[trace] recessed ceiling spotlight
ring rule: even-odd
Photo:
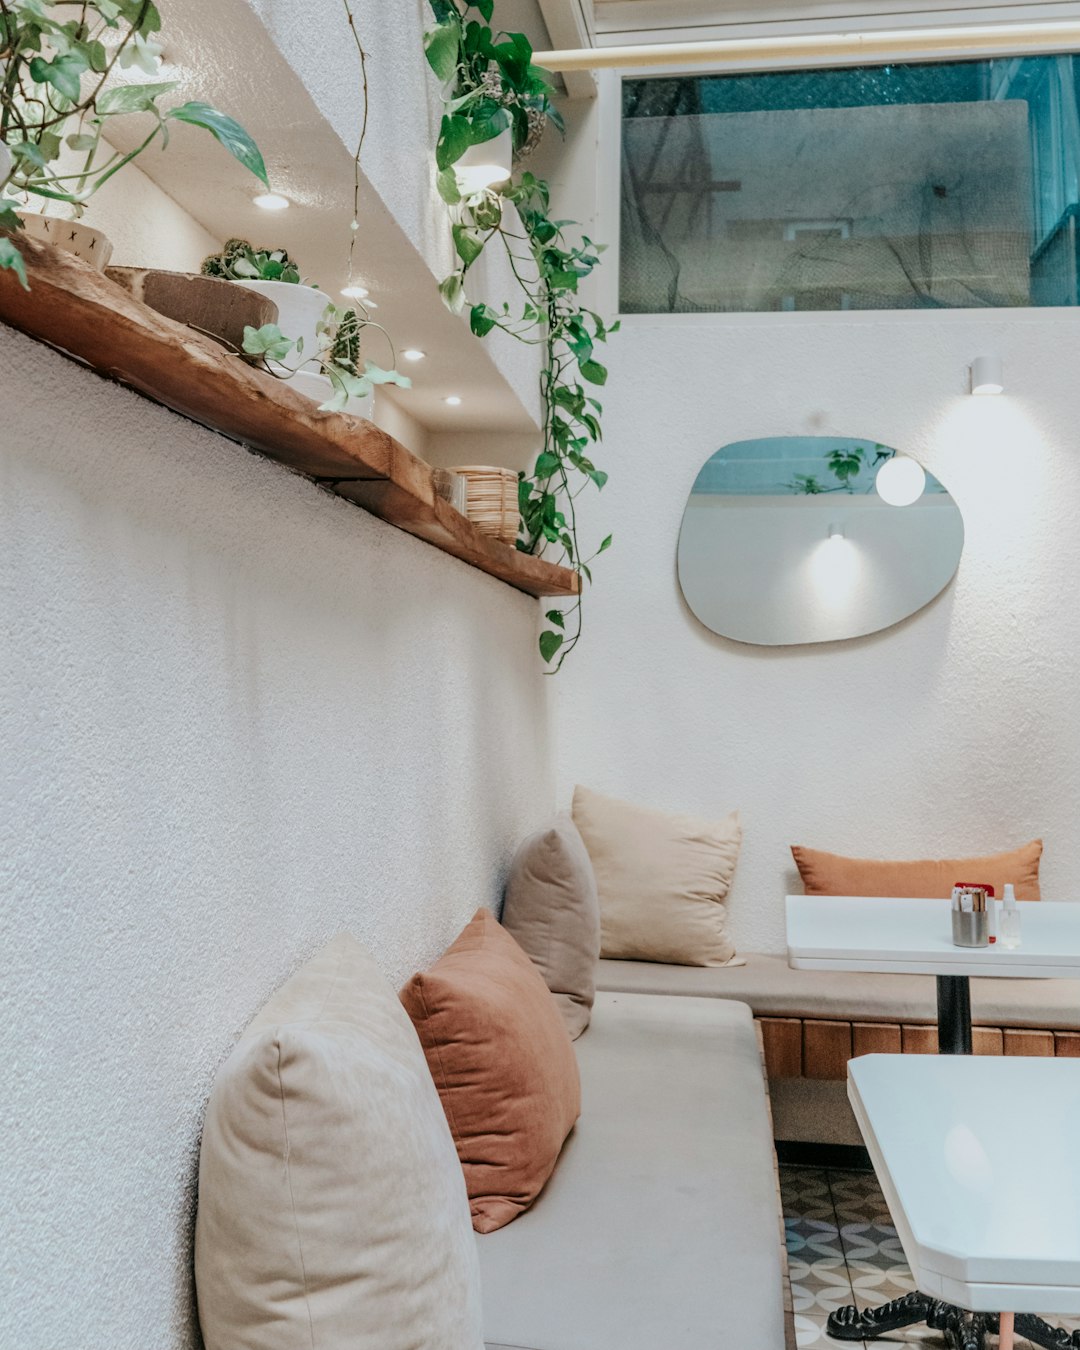
[[[370,294],[369,289],[359,284],[351,284],[342,289],[341,294],[343,297],[353,299],[366,299]]]
[[[253,199],[254,204],[261,209],[269,211],[280,211],[289,207],[291,203],[288,198],[280,194],[272,192],[256,195]]]
[[[445,398],[444,401],[448,406],[456,407],[461,405],[462,401],[461,397],[456,395],[452,395]]]
[[[417,362],[425,358],[426,353],[418,349],[405,349],[402,353],[403,358],[411,362]]]

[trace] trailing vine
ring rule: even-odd
[[[496,33],[491,26],[495,0],[429,0],[437,24],[424,37],[428,62],[443,86],[444,110],[436,151],[437,189],[452,212],[452,233],[458,265],[439,287],[446,305],[456,313],[468,312],[472,332],[481,339],[496,329],[545,350],[540,388],[543,418],[543,444],[531,472],[519,476],[519,550],[539,556],[551,550],[585,582],[592,581],[591,564],[613,541],[609,534],[592,555],[583,557],[578,538],[576,498],[591,484],[602,490],[608,476],[592,461],[592,447],[602,440],[602,405],[588,388],[604,386],[608,370],[596,357],[596,347],[618,328],[581,304],[579,285],[597,267],[602,249],[583,235],[575,243],[566,232],[574,222],[550,219],[550,185],[529,171],[516,168],[506,185],[463,195],[454,166],[471,147],[493,141],[509,128],[517,156],[532,147],[547,122],[562,130],[562,118],[551,100],[551,77],[533,63],[532,45],[522,33]],[[503,246],[521,295],[516,306],[497,306],[467,298],[468,272],[493,239]],[[568,608],[548,610],[538,646],[545,662],[556,672],[581,638],[583,613],[581,592]]]

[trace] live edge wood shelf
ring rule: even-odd
[[[536,596],[569,597],[578,593],[578,577],[572,571],[519,552],[484,535],[435,493],[432,469],[374,424],[342,414],[318,412],[317,406],[268,374],[256,370],[209,339],[154,312],[79,259],[52,246],[20,237],[31,289],[24,291],[11,271],[0,270],[0,320],[183,415],[304,474],[384,520],[524,592]]]

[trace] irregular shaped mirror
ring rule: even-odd
[[[699,472],[683,517],[678,550],[679,579],[686,601],[697,618],[715,633],[741,642],[772,646],[839,641],[880,631],[919,611],[945,589],[957,571],[964,543],[963,519],[957,505],[940,482],[911,459],[875,441],[818,437],[781,437],[739,442],[716,452]]]

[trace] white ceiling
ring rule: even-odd
[[[1074,0],[1033,0],[1029,3],[997,3],[993,0],[948,0],[948,4],[927,0],[592,0],[597,46],[761,35],[826,29],[946,26],[955,23],[986,23],[1080,17],[1080,5]]]

